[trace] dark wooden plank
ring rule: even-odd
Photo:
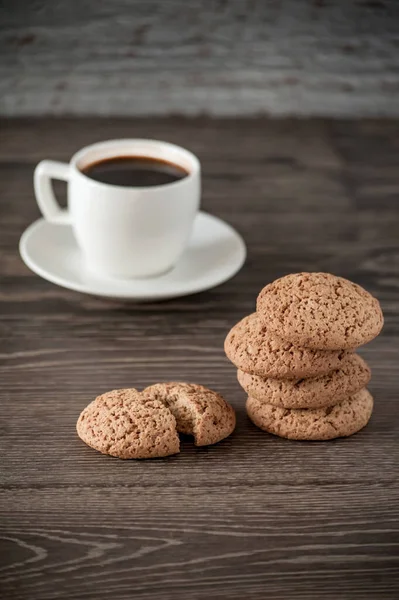
[[[0,443],[2,462],[0,485],[0,589],[4,598],[14,600],[163,598],[272,598],[290,600],[314,598],[393,599],[399,594],[399,520],[397,379],[399,324],[398,300],[399,226],[398,121],[369,121],[361,122],[176,119],[140,120],[3,120],[0,153],[0,395],[1,406]],[[30,273],[17,255],[18,236],[38,214],[31,187],[34,164],[44,157],[65,160],[79,147],[94,140],[128,135],[158,137],[186,145],[200,156],[204,171],[204,208],[236,225],[248,242],[249,255],[244,270],[228,283],[202,294],[155,304],[122,303],[80,295],[51,285]],[[234,322],[254,309],[256,294],[265,283],[286,272],[309,269],[331,271],[358,281],[379,296],[387,319],[383,335],[361,351],[374,369],[370,387],[377,401],[374,416],[366,430],[347,440],[311,444],[290,442],[269,436],[256,429],[245,416],[243,394],[223,350],[223,339]],[[79,442],[74,427],[79,412],[96,394],[115,387],[138,386],[172,378],[196,381],[223,392],[238,411],[238,428],[231,438],[214,447],[198,449],[184,439],[181,454],[166,460],[126,462],[99,455]]]
[[[64,0],[2,0],[0,38],[0,113],[10,115],[128,115],[209,114],[222,116],[269,114],[273,115],[376,116],[398,116],[399,63],[398,38],[399,7],[395,0],[359,0],[355,2],[338,2],[283,0],[264,2],[260,0],[112,0],[88,0],[74,3],[73,11]]]
[[[116,598],[195,599],[218,598],[324,598],[333,599],[394,598],[397,590],[397,550],[398,546],[397,489],[376,484],[360,483],[354,488],[350,485],[309,485],[295,482],[292,486],[274,485],[197,487],[193,477],[193,488],[170,482],[165,472],[162,494],[151,486],[81,486],[73,488],[5,491],[0,495],[1,503],[16,503],[7,524],[4,546],[5,556],[2,583],[4,592],[18,598],[107,598],[111,595]]]

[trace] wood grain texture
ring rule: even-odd
[[[354,2],[330,2],[319,0],[172,0],[87,0],[76,2],[57,0],[2,0],[0,38],[0,113],[7,115],[83,114],[88,115],[154,115],[177,114],[250,115],[254,114],[348,116],[398,116],[399,64],[399,4],[394,0],[358,0]]]
[[[0,597],[5,600],[109,600],[262,599],[393,600],[399,593],[398,379],[399,345],[399,246],[398,171],[399,129],[398,121],[299,121],[180,119],[138,120],[10,120],[1,122],[0,169],[0,456]],[[96,140],[123,136],[156,137],[185,145],[201,157],[204,175],[203,208],[233,224],[248,243],[248,260],[243,270],[231,281],[205,293],[155,304],[118,303],[66,291],[38,278],[23,265],[17,253],[18,240],[25,227],[39,215],[32,192],[33,166],[42,158],[65,160],[82,145]],[[352,438],[324,443],[291,442],[270,436],[253,427],[244,414],[245,397],[236,380],[235,370],[223,354],[223,339],[236,320],[253,311],[258,290],[279,275],[298,270],[326,270],[357,281],[380,298],[386,319],[383,335],[360,351],[374,371],[370,387],[377,403],[369,427]],[[210,386],[225,395],[238,412],[236,433],[216,446],[196,449],[188,438],[183,441],[181,454],[162,461],[121,461],[100,455],[80,442],[75,433],[76,416],[99,393],[122,386],[144,387],[154,382],[177,379],[189,380]]]

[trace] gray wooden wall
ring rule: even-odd
[[[0,0],[1,19],[0,42],[0,115],[78,114],[115,115],[155,115],[172,113],[229,115],[242,114],[362,116],[399,115],[399,2],[395,0],[342,1],[312,0],[53,0]]]

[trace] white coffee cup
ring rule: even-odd
[[[34,175],[34,185],[37,202],[45,219],[54,223],[71,225],[84,257],[87,269],[96,275],[120,278],[140,278],[157,276],[171,269],[184,251],[189,240],[194,220],[200,205],[200,162],[192,153],[178,146],[157,140],[135,139],[121,139],[97,143],[83,148],[72,157],[69,164],[45,160],[37,165]],[[176,181],[163,185],[147,187],[130,187],[105,184],[90,178],[81,171],[99,161],[119,156],[137,156],[163,160],[182,167],[189,175]],[[50,179],[60,179],[68,182],[68,209],[62,209],[56,201]]]

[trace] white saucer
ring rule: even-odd
[[[22,259],[29,268],[43,278],[63,287],[88,294],[113,298],[143,300],[159,300],[192,294],[212,288],[228,280],[238,272],[245,261],[246,249],[243,239],[233,228],[223,221],[202,211],[197,216],[189,245],[185,253],[174,268],[164,275],[149,279],[133,279],[127,280],[100,278],[86,271],[82,256],[70,226],[52,224],[42,219],[35,222],[22,234],[19,247]]]

